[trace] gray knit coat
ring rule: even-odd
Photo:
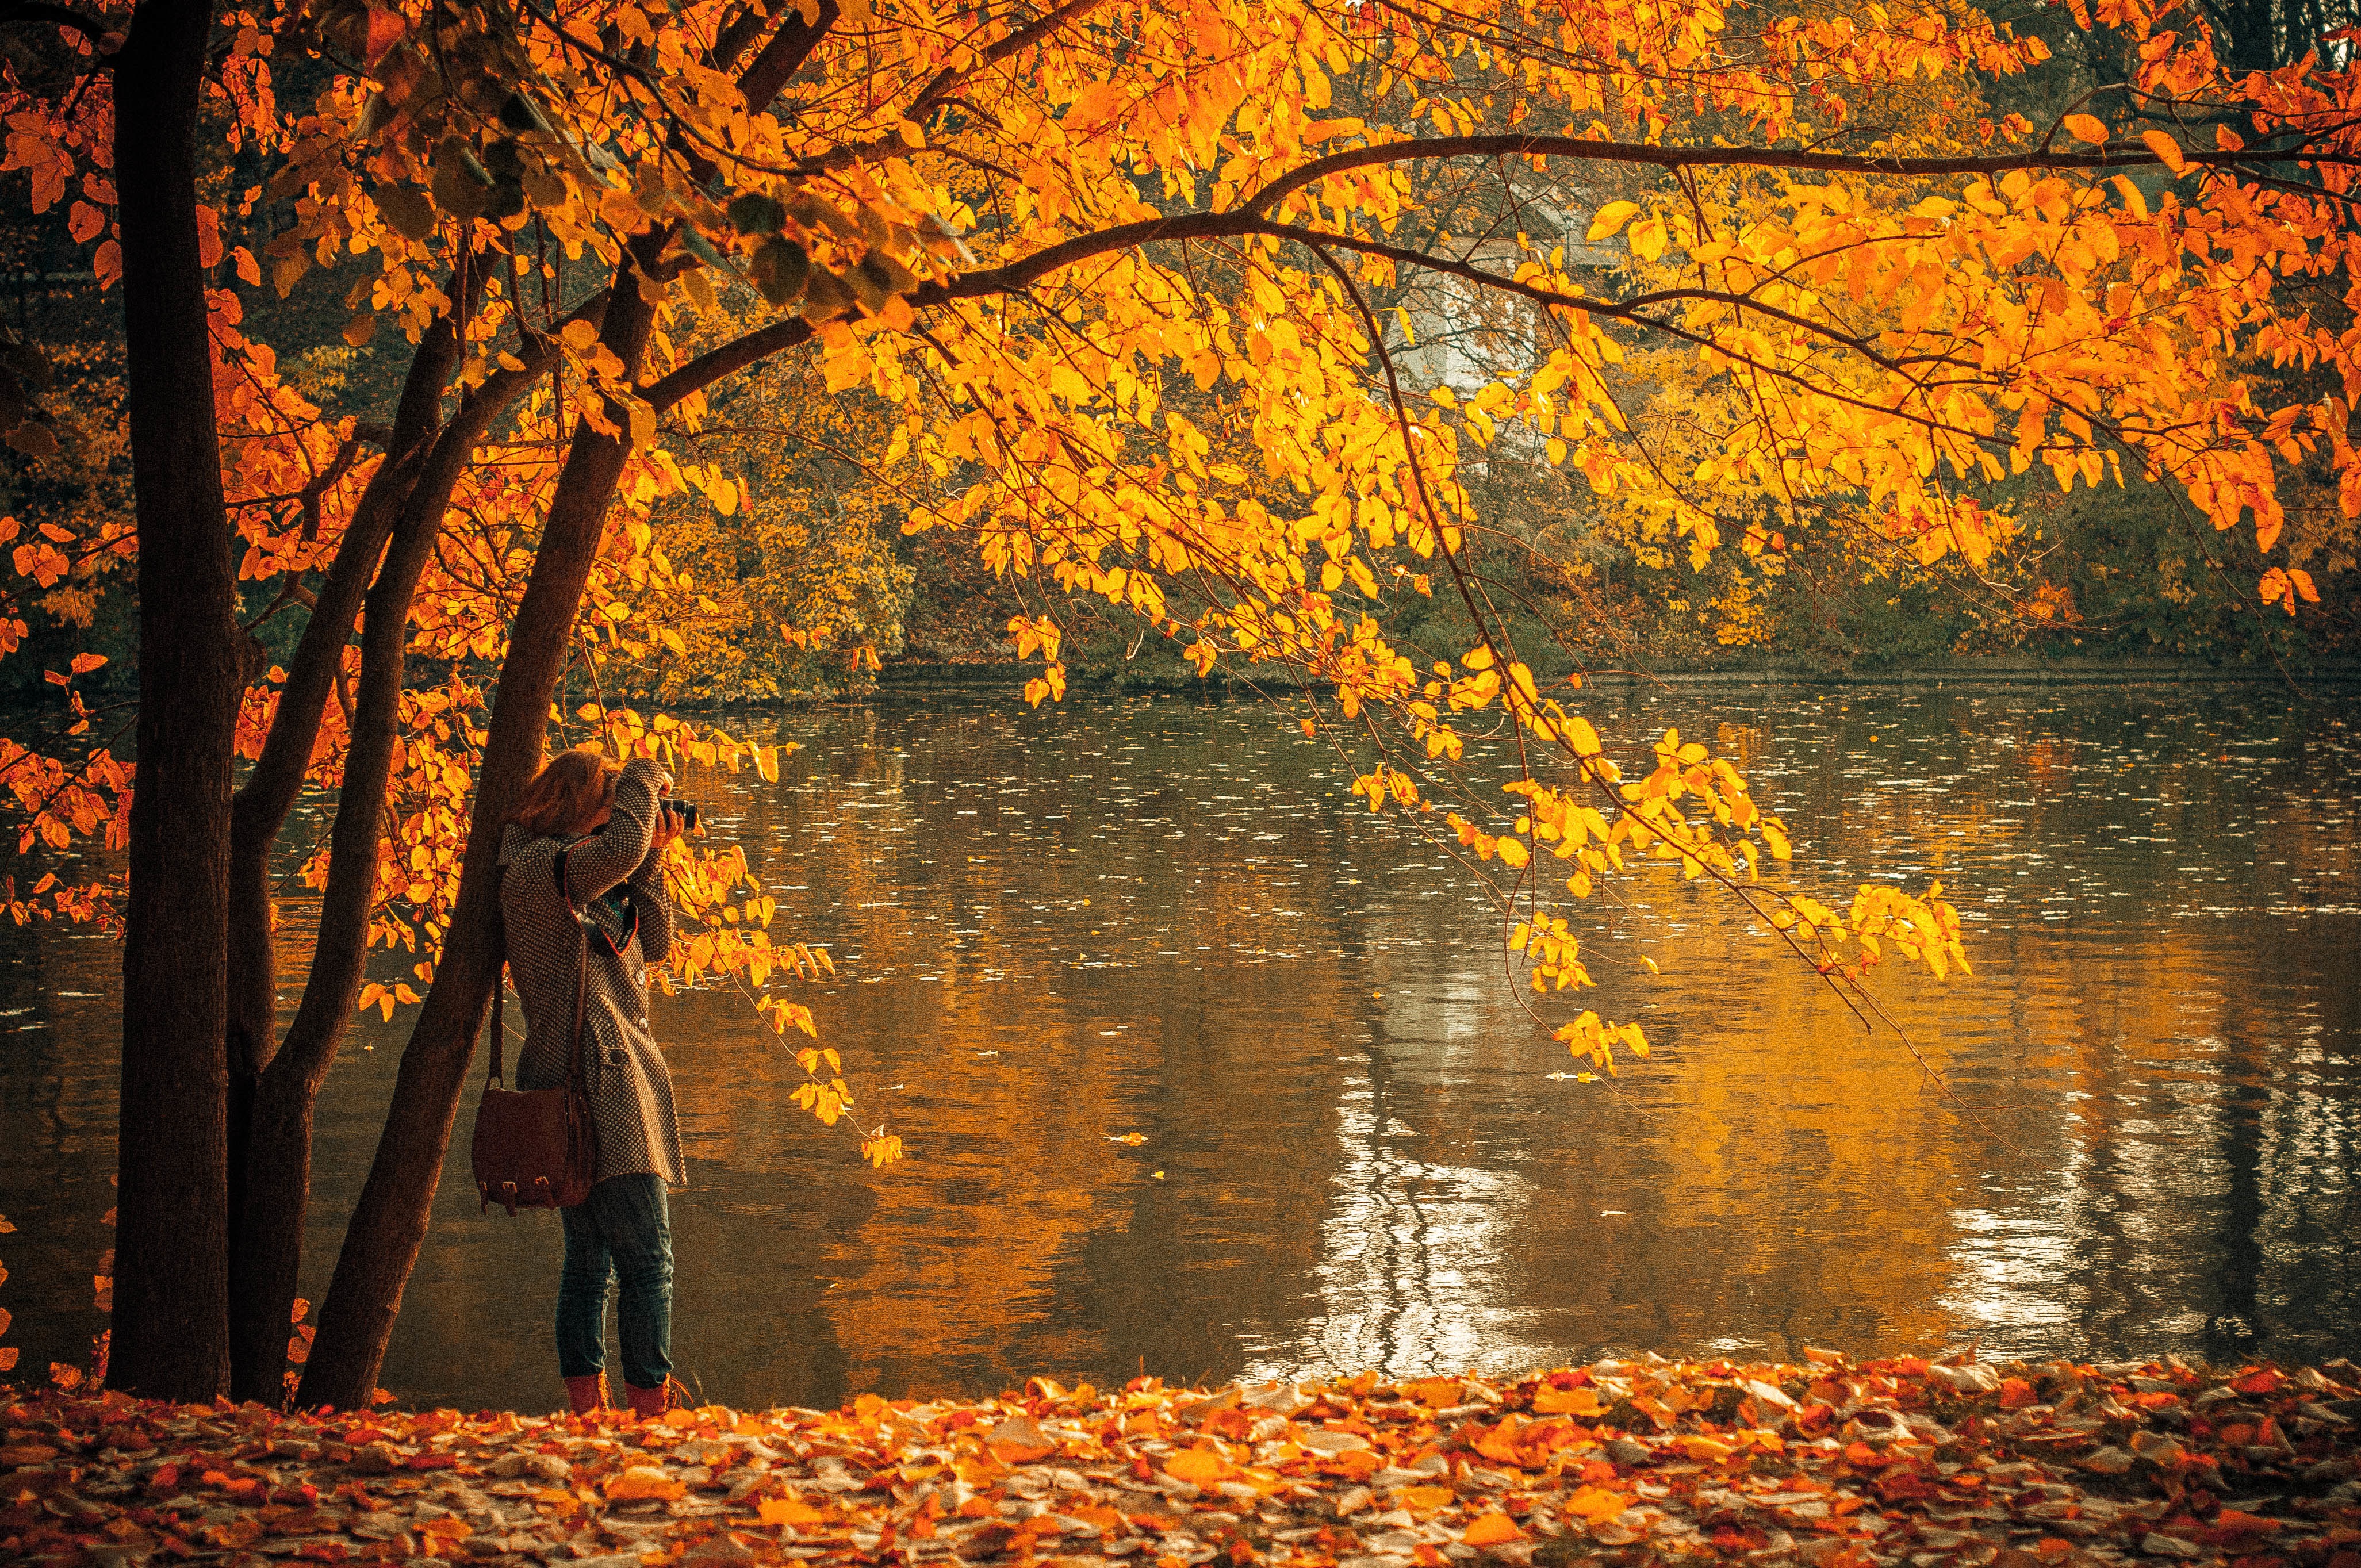
[[[610,819],[602,832],[575,839],[533,836],[511,823],[503,839],[501,896],[510,975],[522,1003],[528,1034],[518,1061],[516,1086],[522,1091],[560,1087],[566,1080],[565,1045],[572,1027],[577,965],[588,950],[583,1071],[598,1146],[595,1179],[646,1171],[679,1186],[686,1178],[669,1069],[649,1029],[644,967],[665,959],[674,921],[653,842],[659,787],[666,776],[652,759],[629,762],[617,784]],[[627,924],[599,896],[624,883],[637,921]],[[555,883],[555,861],[571,841],[566,866],[572,909]],[[574,918],[582,910],[621,948],[618,954]]]

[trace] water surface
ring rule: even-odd
[[[1980,1342],[1986,1354],[2316,1358],[2361,1350],[2354,1146],[2361,1133],[2360,704],[2257,688],[1755,688],[1598,697],[1587,710],[1603,731],[1713,734],[1796,832],[1801,883],[1834,903],[1863,880],[1945,881],[1967,919],[1975,979],[1872,978],[1909,1039],[1865,1033],[1728,899],[1652,872],[1582,929],[1601,1011],[1645,1022],[1654,1058],[1587,1086],[1516,989],[1483,894],[1439,851],[1345,795],[1352,769],[1259,703],[1082,696],[1039,714],[997,690],[790,714],[783,777],[686,780],[781,902],[778,933],[829,948],[839,978],[794,990],[843,1055],[861,1113],[902,1134],[912,1159],[881,1174],[788,1101],[799,1074],[732,991],[658,999],[655,1025],[675,1062],[692,1181],[675,1199],[678,1364],[710,1398],[827,1405],[859,1392],[994,1391],[1036,1372],[1092,1378],[1553,1365],[1608,1348],[1915,1351]],[[114,947],[83,932],[37,927],[0,946],[0,1196],[11,1342],[32,1366],[86,1354],[113,1160]],[[553,1216],[478,1215],[463,1157],[473,1092],[383,1380],[407,1402],[544,1408],[556,1398],[549,1332],[558,1247]],[[367,1015],[324,1098],[308,1293],[321,1290],[368,1160],[406,1025]]]

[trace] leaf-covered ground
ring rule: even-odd
[[[2361,1483],[2355,1480],[2361,1367],[2208,1370],[2165,1363],[2038,1366],[1849,1361],[1817,1353],[1806,1365],[1613,1361],[1507,1383],[1461,1377],[1174,1390],[1148,1381],[1107,1393],[1035,1380],[1021,1396],[983,1402],[860,1400],[840,1411],[686,1409],[659,1420],[383,1412],[316,1418],[41,1392],[8,1403],[1,1463],[0,1560],[102,1563],[213,1560],[644,1563],[1020,1564],[1180,1568],[1211,1563],[1432,1568],[1452,1563],[1636,1568],[1711,1559],[1835,1567],[2082,1568],[2142,1557],[2263,1568],[2361,1568]]]

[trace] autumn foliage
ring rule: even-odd
[[[252,1077],[285,1170],[308,1168],[308,1106],[355,1006],[426,1003],[365,1212],[373,1234],[411,1234],[493,973],[489,834],[545,737],[772,773],[777,759],[727,729],[630,706],[615,690],[764,609],[824,621],[855,659],[862,588],[717,595],[711,520],[767,517],[769,549],[836,549],[764,512],[763,465],[719,436],[734,378],[793,354],[809,388],[880,427],[862,456],[904,531],[954,535],[1027,599],[1012,630],[1038,703],[1065,691],[1063,606],[1090,599],[1193,663],[1280,671],[1330,695],[1298,716],[1351,753],[1367,809],[1412,813],[1491,882],[1537,1002],[1589,985],[1565,912],[1653,861],[1725,886],[1837,985],[1893,957],[1942,977],[1968,962],[1939,886],[1820,900],[1789,872],[1793,829],[1757,808],[1739,771],[1695,740],[1600,737],[1582,717],[1580,676],[1536,676],[1485,552],[1544,547],[1475,499],[1491,465],[1535,465],[1639,517],[1700,567],[1841,520],[1861,544],[1981,565],[2035,478],[2067,492],[2147,475],[2213,525],[2279,544],[2288,476],[2327,466],[2346,518],[2361,512],[2351,441],[2354,74],[2315,53],[2271,72],[2227,73],[2200,15],[2131,0],[2073,17],[2127,63],[2037,124],[1985,100],[2049,59],[2044,42],[1968,6],[1475,4],[1073,0],[1051,9],[934,8],[922,0],[320,2],[213,15],[199,94],[230,147],[269,170],[251,188],[192,208],[243,637],[281,615],[304,628],[288,661],[247,660],[234,742],[250,769],[222,829],[232,870],[226,1060]],[[134,59],[163,5],[1,12],[27,44],[4,82],[6,160],[111,281],[145,213],[121,204],[112,60]],[[669,874],[698,933],[677,946],[669,983],[741,982],[783,1036],[818,1032],[791,983],[825,956],[783,935],[740,850],[681,849]],[[247,303],[323,270],[345,291],[347,343],[397,345],[407,369],[390,426],[307,401],[243,324]],[[2,743],[25,853],[126,831],[134,778],[74,695],[65,736]],[[279,1037],[266,865],[301,790],[337,792],[336,830],[301,864],[326,911],[302,1012]],[[364,1395],[414,1243],[356,1239],[326,1304],[307,1398]],[[140,537],[119,518],[15,521],[16,592],[0,630],[21,640],[28,597]],[[1514,324],[1450,374],[1416,371],[1409,278]],[[34,458],[55,447],[38,354],[10,346],[5,422]],[[1569,1007],[1541,1021],[1599,1069],[1646,1046],[1636,1026]],[[1444,596],[1465,611],[1460,646],[1397,646],[1380,616],[1411,596]],[[42,876],[11,904],[16,918],[105,916],[113,890]],[[857,1102],[829,1047],[798,1044],[809,1110],[831,1124]],[[283,1255],[253,1276],[256,1344],[283,1337],[293,1269]],[[1467,764],[1468,727],[1502,725],[1518,747],[1505,780]],[[2295,565],[2272,565],[2255,603],[2292,613],[2318,587]],[[1634,415],[1667,375],[1697,390],[1684,429]],[[362,981],[368,945],[401,948],[423,990]],[[301,1204],[247,1220],[284,1253],[300,1242]],[[899,1145],[866,1127],[862,1151],[883,1164]]]

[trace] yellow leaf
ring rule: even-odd
[[[1638,203],[1629,201],[1614,201],[1607,203],[1598,209],[1587,236],[1591,242],[1613,236],[1623,225],[1639,209]]]
[[[2094,116],[2085,114],[2066,115],[2062,123],[2065,129],[2080,140],[2094,146],[2103,146],[2109,140],[2109,132],[2104,124]]]
[[[1165,1466],[1167,1472],[1177,1479],[1199,1486],[1209,1486],[1232,1477],[1236,1474],[1235,1466],[1221,1455],[1209,1450],[1191,1449],[1173,1454]]]
[[[2173,137],[2164,131],[2152,129],[2142,133],[2142,141],[2168,168],[2177,177],[2185,170],[2184,152]]]

